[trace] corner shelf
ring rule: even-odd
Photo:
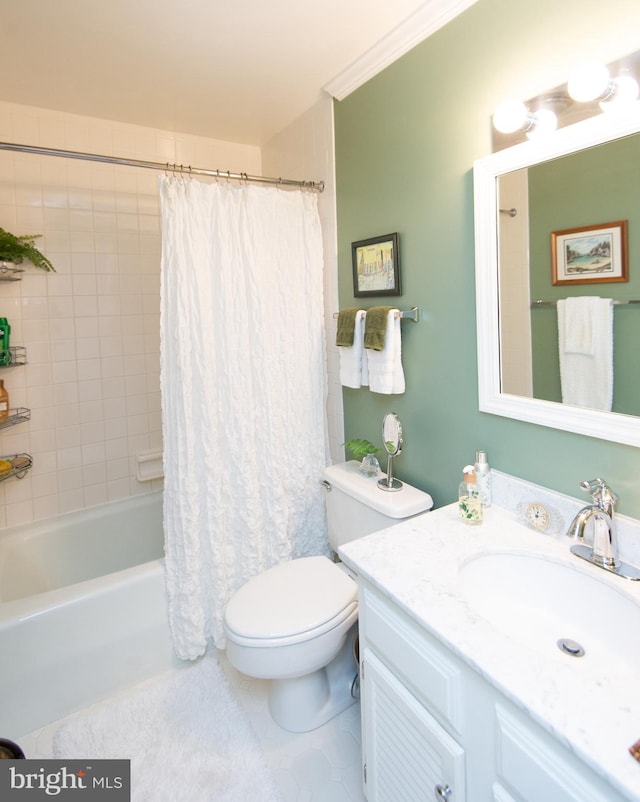
[[[24,268],[18,268],[14,266],[9,267],[7,262],[0,262],[0,281],[17,281],[21,280],[21,275],[16,275],[24,272]]]
[[[25,365],[27,361],[26,347],[22,346],[10,346],[9,349],[4,350],[0,349],[0,368]]]
[[[19,407],[15,409],[10,409],[8,417],[4,421],[0,421],[0,429],[15,425],[31,419],[31,410],[26,408]]]
[[[20,479],[24,478],[28,470],[32,467],[33,459],[29,454],[23,453],[7,455],[0,456],[0,460],[5,461],[11,464],[11,469],[5,472],[0,471],[0,482],[13,477]]]

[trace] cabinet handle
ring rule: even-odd
[[[447,802],[450,798],[453,792],[452,788],[448,784],[444,785],[438,784],[435,788],[435,798],[437,802]]]

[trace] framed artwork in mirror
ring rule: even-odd
[[[552,232],[551,237],[552,265],[552,285],[624,282],[628,281],[627,226],[626,220],[612,222]]]
[[[401,294],[400,270],[400,263],[397,232],[352,243],[352,262],[354,293],[354,297],[381,296],[392,296]]]

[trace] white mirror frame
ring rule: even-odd
[[[474,162],[474,205],[476,268],[476,297],[479,407],[481,411],[634,446],[640,446],[640,417],[589,409],[518,396],[501,392],[498,240],[499,220],[497,184],[501,175],[628,135],[640,132],[640,101],[623,112],[602,114],[559,130],[543,139],[529,140]]]

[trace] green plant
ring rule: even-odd
[[[352,439],[347,441],[343,444],[351,453],[355,459],[360,459],[368,454],[376,454],[380,452],[380,449],[378,448],[369,441],[365,439]]]
[[[56,271],[49,259],[45,256],[34,246],[34,241],[42,235],[21,235],[17,236],[0,228],[0,261],[12,262],[16,264],[20,264],[25,260],[32,263],[36,267],[46,271]]]

